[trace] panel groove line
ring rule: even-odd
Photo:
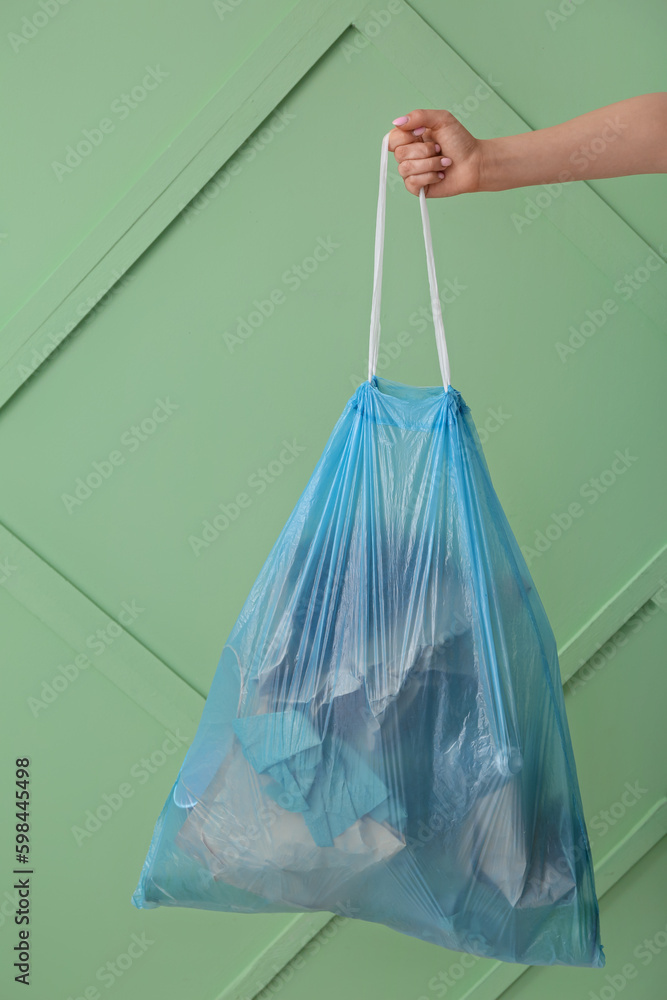
[[[636,865],[667,833],[667,800],[663,797],[650,808],[618,843],[614,845],[595,867],[596,893],[600,899]],[[494,967],[490,968],[480,979],[458,996],[455,1000],[501,1000],[502,994],[532,966],[520,966],[514,967],[498,962]]]
[[[90,312],[96,302],[95,294],[102,287],[108,292],[236,151],[349,27],[364,0],[301,0],[153,163],[126,194],[8,322],[0,335],[0,407],[6,402]]]
[[[662,797],[650,807],[625,836],[620,839],[595,866],[596,890],[599,900],[636,865],[667,833],[667,798]],[[454,1000],[500,1000],[502,994],[533,966],[496,961],[481,974],[475,969],[466,969],[462,978],[458,980],[462,987],[463,992],[457,994]],[[254,992],[248,992],[249,980],[236,981],[241,988],[245,982],[245,991],[241,992],[230,987],[218,996],[215,1000],[253,1000],[261,995],[266,986]],[[267,985],[270,989],[272,982],[276,982],[290,967],[289,961]],[[303,955],[298,957],[307,962],[307,956]],[[466,981],[476,977],[474,981],[466,985]],[[338,921],[348,920],[343,917],[336,917]]]
[[[447,108],[475,98],[476,87],[484,86],[489,92],[470,114],[465,126],[479,137],[495,137],[531,131],[531,126],[495,91],[492,73],[488,79],[481,76],[404,0],[392,0],[392,9],[400,12],[387,20],[381,30],[364,33],[364,27],[374,23],[373,14],[377,9],[373,3],[366,4],[354,21],[354,25],[424,96],[433,108]],[[585,180],[563,183],[560,191],[551,197],[547,185],[525,187],[528,199],[543,194],[549,204],[538,208],[538,215],[555,227],[603,274],[613,282],[628,272],[633,273],[646,259],[657,255],[662,263],[667,263],[667,244],[655,248],[645,240]],[[667,311],[667,267],[658,266],[649,281],[640,286],[633,295],[633,303],[664,333]],[[405,113],[410,109],[402,108],[396,113]]]
[[[102,656],[90,661],[92,665],[120,690],[167,729],[192,729],[198,725],[205,697],[137,639],[122,622],[119,615],[107,614],[89,597],[4,526],[0,524],[0,582],[12,598],[18,602],[77,653],[87,654],[90,650],[86,640],[101,630],[109,640]],[[141,594],[127,594],[128,603],[135,599],[140,606]]]

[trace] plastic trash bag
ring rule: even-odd
[[[368,378],[350,397],[298,502],[262,567],[221,655],[196,734],[161,812],[132,901],[136,907],[183,906],[252,913],[324,910],[375,922],[448,948],[523,964],[604,965],[592,863],[565,710],[555,639],[533,581],[495,493],[470,410],[450,380],[424,190],[420,202],[442,387],[412,386],[376,376],[388,149],[386,135],[382,143]]]

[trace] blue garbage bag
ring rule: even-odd
[[[197,732],[160,814],[132,901],[136,907],[181,906],[250,913],[322,910],[374,922],[451,949],[522,964],[604,966],[592,862],[566,715],[555,638],[530,573],[494,490],[470,409],[450,378],[424,189],[419,195],[442,386],[413,386],[376,375],[389,135],[382,142],[368,377],[348,400],[304,489],[252,587],[220,657]]]

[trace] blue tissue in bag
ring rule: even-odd
[[[420,198],[442,387],[411,386],[376,375],[388,148],[386,135],[382,145],[368,379],[350,397],[300,498],[262,567],[224,646],[198,729],[158,819],[132,902],[138,907],[183,906],[250,913],[324,910],[374,922],[451,949],[522,964],[604,966],[592,862],[565,710],[555,638],[531,576],[494,490],[470,409],[451,383],[423,189]]]

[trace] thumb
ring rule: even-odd
[[[400,128],[404,131],[413,131],[423,129],[439,130],[458,121],[452,113],[444,109],[418,109],[412,111],[408,114],[394,120],[392,124]]]

